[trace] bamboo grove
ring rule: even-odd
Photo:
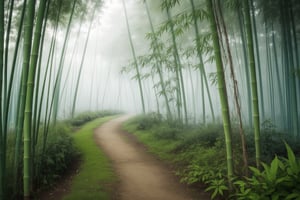
[[[204,125],[211,123],[222,123],[224,128],[227,160],[227,172],[230,181],[234,174],[233,164],[234,158],[232,151],[232,127],[238,127],[241,139],[245,170],[248,165],[245,133],[254,135],[255,151],[256,164],[259,168],[261,164],[261,151],[260,132],[263,126],[269,125],[273,126],[298,140],[300,135],[299,125],[300,81],[299,47],[300,37],[300,2],[295,0],[224,0],[205,0],[201,1],[187,0],[164,0],[159,3],[145,0],[143,2],[149,28],[146,38],[149,45],[149,49],[146,54],[133,55],[133,62],[123,68],[123,72],[131,74],[139,84],[142,105],[148,105],[143,94],[149,84],[152,85],[153,95],[156,100],[157,110],[146,106],[146,112],[158,112],[171,121],[175,120],[184,124],[200,123]],[[162,16],[160,21],[153,17],[158,13]],[[137,44],[130,40],[132,51]],[[130,30],[130,19],[126,18],[127,26]],[[133,37],[128,30],[129,38]],[[123,8],[126,12],[126,4]]]
[[[300,54],[299,50],[300,36],[300,4],[298,0],[164,0],[158,1],[136,0],[123,0],[119,2],[124,12],[124,23],[127,29],[127,38],[132,56],[132,62],[122,69],[123,74],[132,76],[137,83],[140,106],[135,105],[142,113],[157,112],[169,121],[184,125],[205,124],[223,124],[227,159],[227,174],[230,181],[235,172],[234,166],[235,158],[232,148],[233,129],[237,129],[241,138],[243,163],[246,175],[248,163],[245,134],[252,134],[255,145],[255,161],[258,168],[261,164],[261,151],[260,132],[263,126],[272,126],[298,140],[300,136]],[[45,152],[50,127],[55,126],[65,108],[68,117],[74,117],[78,106],[79,88],[82,82],[83,70],[93,26],[103,2],[101,0],[0,0],[0,169],[0,200],[5,199],[12,194],[14,198],[24,195],[24,199],[29,199],[36,186],[35,177],[39,167],[36,161],[38,143],[42,143],[41,150]],[[141,44],[136,39],[133,25],[127,5],[133,2],[139,3],[144,13],[143,24],[148,24],[144,44],[147,49],[145,53],[138,48]],[[97,90],[96,99],[103,104],[111,71],[110,67],[105,82],[104,94],[99,95]],[[79,38],[83,38],[82,50],[78,48]],[[77,56],[80,60],[77,67],[74,60]],[[13,179],[13,185],[8,185],[8,179]],[[8,168],[12,168],[13,174],[8,174]],[[13,153],[7,150],[13,145]],[[84,27],[85,21],[89,27]],[[72,87],[66,87],[69,82]]]
[[[94,15],[89,15],[88,11],[93,10],[93,14],[101,7],[102,2],[98,1],[64,0],[65,1],[55,0],[31,0],[17,1],[11,0],[7,1],[1,0],[0,5],[0,16],[1,20],[0,27],[0,74],[1,83],[0,90],[0,96],[1,100],[0,109],[0,183],[0,199],[19,198],[20,194],[24,194],[24,199],[31,199],[31,193],[36,185],[35,176],[40,166],[35,162],[35,158],[37,151],[37,143],[42,140],[42,149],[45,151],[49,129],[58,119],[58,112],[62,103],[63,98],[66,98],[63,90],[67,80],[71,78],[77,81],[77,85],[72,90],[73,97],[71,99],[73,102],[72,110],[68,111],[70,116],[75,116],[77,93],[79,86],[81,71],[74,70],[73,77],[69,74],[63,77],[62,74],[66,71],[66,67],[62,67],[67,64],[66,51],[72,51],[68,45],[71,32],[75,30],[79,35],[81,27],[77,28],[74,22],[88,20],[92,24],[94,20]],[[9,185],[14,191],[8,190],[8,179],[13,180],[13,186]],[[14,145],[13,152],[8,152],[9,145]],[[7,173],[8,167],[13,168],[13,174]],[[63,45],[58,42],[64,33]],[[84,62],[85,50],[82,53],[82,63]],[[86,44],[89,40],[89,36],[85,34]],[[59,60],[59,64],[54,60]],[[23,188],[19,187],[23,184]]]

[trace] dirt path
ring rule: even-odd
[[[184,186],[180,184],[170,169],[151,155],[140,145],[121,130],[121,125],[129,116],[123,116],[110,121],[102,125],[102,126],[95,130],[95,137],[97,144],[99,144],[104,151],[111,159],[116,172],[119,176],[120,182],[118,190],[118,199],[123,200],[190,200],[194,199],[190,193],[191,191]]]

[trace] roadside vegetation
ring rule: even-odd
[[[113,118],[114,117],[101,117],[103,118],[98,118],[86,124],[73,136],[75,144],[79,151],[81,156],[81,162],[78,174],[73,178],[70,192],[62,199],[67,200],[79,200],[84,199],[88,200],[99,199],[103,200],[110,199],[110,196],[112,188],[111,186],[115,183],[116,179],[115,175],[114,175],[109,161],[93,140],[93,130],[98,127],[105,122]],[[84,114],[83,116],[88,116]]]
[[[100,155],[99,158],[89,162],[101,163],[99,167],[107,168],[108,163],[100,152],[92,142],[92,129],[111,118],[109,116],[115,115],[118,112],[108,111],[104,111],[102,112],[87,112],[77,115],[74,119],[61,121],[56,122],[55,126],[51,125],[45,135],[43,125],[40,126],[40,134],[35,145],[34,158],[32,162],[32,190],[33,197],[37,195],[42,191],[51,189],[60,180],[65,177],[65,175],[75,163],[79,161],[82,162],[82,170],[86,169],[85,166],[89,166],[91,164],[85,162],[87,153],[91,156]],[[22,192],[22,158],[18,156],[18,162],[16,165],[13,161],[15,156],[14,135],[9,133],[7,149],[8,160],[6,172],[7,188],[7,199],[21,199],[23,195]],[[108,172],[103,170],[98,176],[89,174],[83,175],[84,181],[88,176],[96,179],[102,176],[105,178]],[[85,152],[89,150],[84,149],[83,145],[87,145],[86,147],[91,149],[91,152]],[[89,121],[93,122],[83,125]],[[75,132],[75,128],[80,130]],[[106,178],[112,178],[110,175]],[[18,166],[17,170],[14,166]],[[95,186],[99,186],[99,184],[95,184]],[[81,176],[81,170],[79,175]]]
[[[246,137],[249,160],[250,172],[246,175],[246,170],[243,166],[241,141],[236,127],[233,127],[233,159],[235,176],[229,182],[227,178],[225,140],[222,125],[185,125],[177,121],[169,121],[165,120],[159,115],[155,113],[145,115],[139,116],[128,121],[123,128],[127,131],[134,134],[138,139],[148,147],[149,151],[157,155],[162,159],[175,166],[177,175],[180,176],[182,182],[199,187],[205,186],[207,192],[211,192],[211,199],[300,199],[300,190],[299,185],[300,175],[299,144],[286,134],[276,132],[275,128],[269,122],[265,122],[261,133],[262,151],[262,168],[255,168],[255,150],[252,133],[247,133]]]

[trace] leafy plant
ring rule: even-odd
[[[223,178],[222,172],[221,174],[220,172],[215,175],[215,178],[211,179],[205,182],[210,186],[204,191],[210,191],[212,192],[211,199],[214,199],[219,196],[224,196],[225,192],[228,192],[229,189],[227,185],[228,185],[225,180],[226,180],[224,176]]]
[[[270,164],[261,163],[264,169],[260,170],[254,167],[249,167],[252,172],[252,176],[243,180],[238,180],[233,183],[236,187],[236,193],[232,197],[239,199],[257,199],[266,200],[270,199],[274,200],[281,199],[287,200],[292,199],[300,199],[300,160],[296,159],[296,158],[292,150],[288,144],[285,144],[287,152],[287,158],[283,158],[281,159],[276,156],[275,157]]]

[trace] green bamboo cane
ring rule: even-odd
[[[43,133],[43,137],[42,154],[44,154],[46,145],[47,137],[47,127],[49,126],[48,119],[48,115],[49,109],[51,109],[49,105],[49,101],[51,100],[50,93],[51,89],[52,71],[50,67],[51,66],[53,66],[53,62],[55,49],[56,45],[56,40],[58,27],[59,19],[61,11],[61,2],[59,5],[58,11],[55,22],[52,37],[51,35],[52,40],[51,41],[50,48],[47,60],[46,69],[44,75],[44,79],[42,86],[41,94],[39,102],[39,106],[38,117],[37,121],[41,121],[41,117],[43,105],[44,101],[45,102],[45,111],[44,120]],[[46,102],[44,100],[45,92],[46,92],[47,78],[47,74],[48,76],[48,86],[47,91]],[[51,116],[49,114],[49,120]]]
[[[290,10],[291,10],[291,5],[290,0],[286,0],[288,1],[284,1],[284,7],[286,14],[286,23],[288,24],[285,24],[287,33],[286,36],[288,48],[290,64],[289,67],[289,74],[290,88],[289,86],[290,92],[291,113],[292,117],[292,134],[296,137],[299,133],[298,134],[299,121],[298,116],[299,116],[298,112],[297,97],[297,90],[296,92],[297,85],[295,69],[296,70],[298,66],[295,65],[300,64],[296,62],[300,59],[296,58],[295,57],[295,50],[293,42],[294,42],[293,37],[292,18]]]
[[[229,183],[231,182],[231,179],[233,175],[233,165],[232,152],[231,131],[231,127],[229,110],[228,101],[224,71],[221,54],[221,51],[219,42],[219,38],[217,30],[217,27],[215,19],[215,15],[213,7],[212,0],[206,0],[206,3],[211,32],[212,36],[214,51],[215,58],[217,70],[218,87],[219,91],[220,101],[222,109],[222,113],[223,123],[225,138],[226,147],[227,163],[227,172]]]
[[[24,28],[24,35],[23,56],[23,75],[24,79],[22,85],[22,90],[24,94],[21,101],[22,105],[20,108],[22,113],[25,109],[26,95],[27,87],[26,87],[28,76],[28,72],[30,61],[30,57],[32,38],[34,16],[35,12],[35,0],[29,0],[26,6],[26,12]],[[24,133],[24,158],[23,179],[24,199],[30,199],[30,191],[31,187],[30,180],[30,137],[28,131],[25,136],[25,130]],[[24,119],[24,129],[27,129],[26,119],[25,121]],[[25,110],[24,118],[25,119],[26,112]]]
[[[195,7],[194,0],[190,0],[191,5],[192,7],[192,11],[194,26],[195,33],[196,39],[196,45],[197,53],[200,63],[199,67],[201,74],[201,78],[202,86],[205,82],[206,91],[208,96],[210,108],[212,116],[213,121],[215,121],[215,116],[213,107],[212,102],[211,96],[209,88],[206,74],[203,61],[201,49],[201,44],[199,38],[200,35],[198,26],[197,22],[196,11]],[[203,121],[204,125],[206,123],[205,116],[205,106],[204,91],[202,91],[203,105]],[[203,81],[204,78],[204,82]]]
[[[220,6],[220,0],[217,1],[218,7],[217,5],[219,14],[218,21],[222,30],[223,34],[225,38],[226,51],[228,58],[230,71],[230,75],[232,79],[233,85],[234,97],[234,101],[238,118],[239,126],[239,132],[241,140],[242,150],[243,159],[244,165],[244,171],[246,176],[248,176],[248,156],[246,144],[246,138],[244,132],[242,117],[241,112],[241,108],[239,98],[239,93],[238,84],[234,70],[233,60],[232,57],[227,30],[223,15],[223,12]]]
[[[18,55],[23,26],[24,21],[25,11],[27,0],[22,1],[24,6],[23,6],[20,18],[17,37],[16,39],[15,46],[12,63],[11,72],[8,87],[7,98],[6,103],[7,101],[5,115],[6,115],[6,119],[7,121],[8,117],[11,105],[10,106],[11,102],[13,83],[14,81],[16,76],[15,72],[17,59]],[[14,160],[13,168],[14,170],[13,185],[16,194],[14,195],[18,195],[19,189],[18,191],[19,186],[17,182],[18,182],[19,172],[19,163],[21,151],[22,130],[23,122],[19,124],[19,117],[18,117],[17,117],[16,124],[17,124],[15,141]],[[18,101],[16,113],[18,115],[20,108],[20,96],[19,96],[17,101]],[[20,86],[19,90],[20,90],[22,83],[22,76],[21,74],[21,79]]]
[[[53,109],[50,113],[53,111],[53,115],[52,118],[54,123],[56,122],[59,106],[59,102],[60,96],[59,98],[60,93],[60,89],[61,79],[63,68],[65,57],[65,55],[69,39],[70,35],[71,26],[73,19],[75,8],[77,1],[78,0],[74,0],[72,6],[71,14],[69,20],[65,36],[64,42],[61,53],[59,65],[58,70],[56,77],[54,88],[54,93],[53,97],[51,101],[51,106],[50,104],[51,109]],[[60,0],[60,6],[58,7],[61,7],[62,2]]]
[[[8,72],[8,57],[10,38],[10,34],[12,18],[13,14],[14,0],[11,0],[9,6],[9,12],[7,25],[6,36],[4,55],[4,73],[3,82],[4,80],[3,89],[3,98],[4,102],[3,105],[4,109],[3,118],[3,125],[4,141],[6,141],[8,125],[8,115],[6,115],[6,112],[5,112],[8,107],[7,96],[7,86],[8,80],[7,82]],[[6,142],[4,142],[3,147],[5,150],[6,152]],[[4,165],[6,165],[5,163],[4,161]]]
[[[261,63],[260,54],[259,50],[258,35],[256,21],[254,6],[254,4],[253,0],[250,0],[250,8],[252,12],[252,16],[253,28],[253,33],[255,45],[255,50],[257,62],[257,71],[259,82],[259,94],[261,111],[261,115],[262,119],[265,119],[265,112],[264,103],[263,86],[262,80]]]
[[[34,107],[33,112],[34,112],[33,117],[33,133],[34,145],[36,145],[38,140],[38,136],[40,124],[40,120],[38,111],[40,111],[39,108],[39,104],[40,86],[39,88],[41,77],[42,60],[44,49],[44,42],[45,38],[49,11],[50,5],[51,0],[48,0],[46,4],[45,15],[44,23],[43,25],[41,39],[41,43],[39,51],[39,57],[37,66],[36,85],[34,93],[35,95],[33,105],[34,103]],[[46,72],[45,75],[47,74]]]
[[[2,103],[3,97],[2,93],[3,83],[3,72],[4,64],[3,60],[4,48],[4,0],[1,0],[0,3],[0,146],[0,162],[1,160],[0,169],[0,199],[3,199],[4,197],[4,188],[5,184],[4,181],[5,171],[5,167],[4,165],[5,161],[4,161],[6,156],[4,152],[5,152],[4,145],[5,142],[6,144],[6,141],[3,141],[4,135],[3,131],[2,116]]]
[[[41,42],[42,29],[44,20],[44,14],[47,2],[47,0],[41,0],[39,4],[35,28],[34,37],[32,48],[32,54],[31,52],[29,71],[27,82],[26,101],[25,105],[24,128],[24,199],[31,195],[30,194],[31,181],[33,173],[32,174],[34,155],[35,150],[31,148],[35,146],[31,143],[35,143],[32,131],[33,130],[32,123],[33,96],[34,92],[35,78],[37,64],[39,53],[39,49]],[[25,174],[29,174],[28,181]]]
[[[91,29],[92,28],[92,24],[94,20],[96,9],[98,5],[98,3],[97,2],[94,8],[92,16],[90,20],[90,26],[89,24],[88,34],[85,43],[84,47],[84,51],[82,55],[80,67],[76,83],[75,92],[73,101],[72,110],[72,118],[74,117],[76,106],[77,99],[79,87],[80,80],[82,73],[83,66],[85,59],[86,52],[87,50],[87,46],[89,41]]]
[[[178,84],[178,88],[180,86],[181,91],[180,98],[181,98],[183,103],[184,115],[185,119],[184,119],[186,124],[188,124],[188,120],[187,107],[185,91],[184,83],[183,79],[182,68],[181,60],[180,59],[177,45],[176,40],[174,29],[174,25],[170,12],[169,8],[168,7],[166,8],[168,20],[170,23],[170,31],[172,39],[173,48],[174,62],[176,70],[176,76]],[[177,106],[182,106],[180,105],[179,105]]]
[[[140,74],[140,70],[138,66],[137,61],[136,55],[133,43],[132,38],[131,32],[128,20],[127,10],[126,7],[125,2],[126,1],[122,0],[123,7],[126,21],[128,35],[131,48],[132,54],[134,61],[134,65],[136,70],[136,74],[138,81],[139,88],[141,101],[142,105],[142,108],[144,115],[146,111],[145,109],[145,106],[143,90],[142,85]]]
[[[251,85],[252,101],[253,117],[254,133],[255,139],[256,159],[256,164],[258,168],[260,165],[261,150],[260,143],[260,128],[259,113],[258,94],[257,87],[256,70],[255,63],[254,50],[252,32],[252,28],[250,14],[249,2],[248,0],[244,0],[243,3],[244,3],[244,7],[243,12],[244,10],[245,24],[247,38],[247,42],[248,54],[250,71],[251,79]]]
[[[297,40],[297,36],[294,12],[293,10],[293,6],[294,6],[290,0],[288,1],[289,5],[290,21],[291,22],[292,36],[291,43],[294,44],[295,64],[294,70],[292,71],[296,72],[296,70],[300,70],[300,60],[299,49]],[[299,122],[299,114],[298,110],[299,106],[297,102],[297,92],[295,91],[296,94],[294,98],[295,98],[295,106],[294,110],[296,111],[294,117],[294,135],[295,137],[299,137],[300,135],[300,126],[298,122]],[[293,81],[296,89],[296,85],[298,84],[298,89],[299,89],[300,85],[300,77],[298,77],[298,82],[296,79],[296,73],[294,73],[293,76]],[[299,90],[296,90],[298,91],[298,103],[300,99],[300,97],[299,99],[300,94]]]
[[[48,78],[47,90],[45,91],[47,92],[46,96],[45,113],[44,118],[43,137],[42,154],[46,153],[45,152],[48,134],[48,132],[50,125],[52,111],[54,88],[51,95],[52,82],[51,84],[53,73],[54,75],[54,68],[50,67],[53,66],[54,57],[56,44],[56,39],[57,35],[58,25],[60,13],[61,8],[58,13],[58,15],[55,27],[53,36],[52,37],[51,48],[53,49],[50,49],[47,63],[47,69],[46,71],[50,70]],[[46,77],[44,80],[42,92],[42,96],[44,96],[44,93],[46,85]],[[49,73],[45,73],[45,78],[46,76]],[[41,96],[41,102],[43,99]],[[41,105],[40,104],[40,109],[41,109]],[[42,102],[39,103],[41,104]]]
[[[241,10],[241,6],[239,3],[239,7],[237,9],[239,26],[239,30],[241,35],[242,44],[243,56],[244,65],[245,69],[245,73],[247,89],[246,92],[247,92],[247,96],[248,114],[249,126],[251,126],[253,122],[252,117],[252,111],[251,96],[251,92],[250,87],[251,89],[250,82],[250,78],[249,72],[248,61],[247,48],[245,44],[246,44],[245,31],[244,29],[242,19],[243,21],[243,14]]]
[[[73,65],[73,59],[75,55],[76,51],[79,48],[75,45],[74,45],[72,54],[71,55],[70,63],[69,64],[67,74],[66,72],[66,77],[69,77],[70,75],[71,70]],[[78,28],[76,36],[75,44],[77,44],[80,37],[80,34],[82,25],[84,18],[84,14],[81,15],[81,16],[79,28]],[[66,98],[67,97],[67,93],[63,91],[65,91],[67,87],[67,85],[68,79],[65,79],[65,81],[63,85],[62,92],[63,95],[64,93]],[[72,91],[72,87],[70,90]],[[72,118],[72,113],[71,116]]]
[[[171,119],[171,112],[168,97],[166,91],[165,83],[162,72],[162,62],[160,57],[160,53],[158,47],[157,37],[155,34],[154,27],[152,21],[151,15],[148,7],[147,0],[145,0],[144,3],[147,13],[147,15],[149,22],[151,30],[152,35],[153,34],[155,46],[153,50],[154,54],[158,56],[155,56],[156,62],[156,69],[158,73],[160,82],[161,89],[163,94],[166,106],[167,112],[167,117],[170,121]]]

